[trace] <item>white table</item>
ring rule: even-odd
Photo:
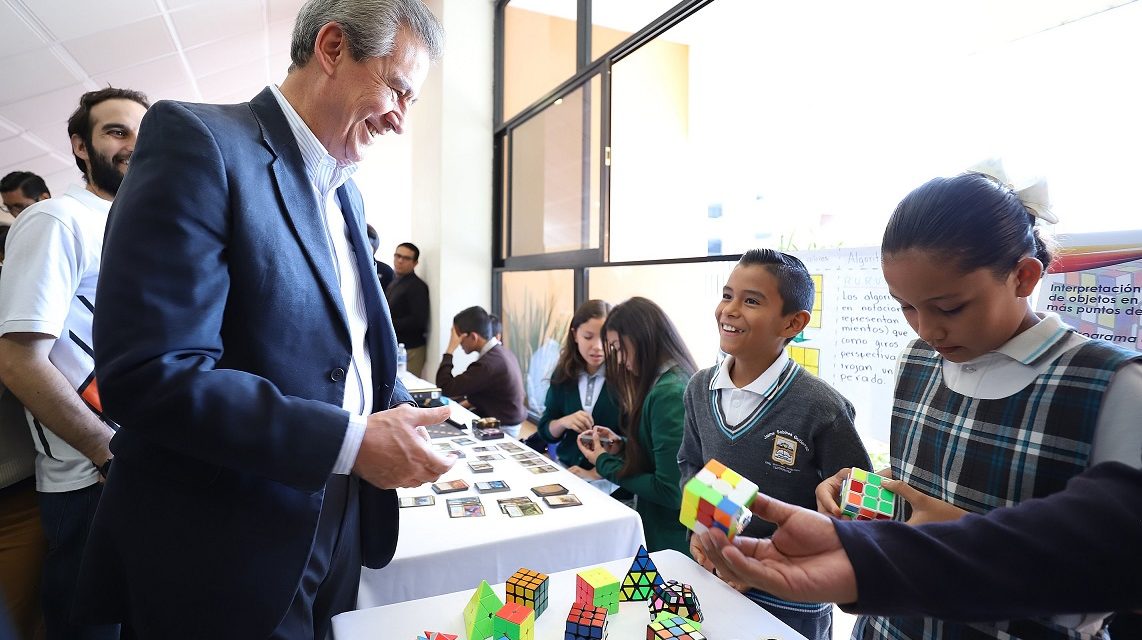
[[[479,481],[503,480],[512,488],[508,492],[478,494],[473,487],[461,492],[436,495],[427,484],[417,488],[397,490],[400,496],[435,496],[435,505],[400,509],[400,531],[394,559],[384,568],[377,570],[363,568],[357,606],[365,608],[418,599],[475,587],[481,579],[502,583],[522,565],[547,573],[633,556],[645,539],[639,514],[549,460],[558,471],[534,475],[503,450],[504,459],[492,461],[494,472],[474,474],[466,463],[483,454],[472,452],[472,448],[510,442],[529,452],[529,448],[511,437],[459,446],[466,454],[440,481],[462,478],[472,485]],[[582,501],[582,506],[551,509],[530,488],[551,483],[561,484]],[[544,511],[543,515],[513,518],[501,513],[497,499],[528,495]],[[486,513],[485,517],[449,518],[446,499],[479,495]],[[454,438],[435,438],[432,443],[452,442]]]
[[[665,579],[672,579],[692,585],[705,617],[701,630],[710,640],[753,640],[759,638],[779,638],[783,640],[805,640],[802,636],[702,568],[684,555],[672,550],[651,553],[652,559]],[[413,639],[426,630],[450,633],[466,639],[462,612],[479,581],[466,590],[414,601],[344,613],[332,618],[334,640],[372,640],[376,638]],[[550,575],[548,608],[536,622],[534,640],[562,640],[566,617],[574,598],[576,572],[597,565],[589,564]],[[609,616],[609,638],[616,640],[632,640],[644,637],[650,618],[646,602],[621,602],[619,613]],[[621,580],[630,567],[633,556],[633,552],[626,558],[602,564]],[[505,596],[503,583],[493,585],[493,589],[501,599]]]

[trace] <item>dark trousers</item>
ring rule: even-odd
[[[329,633],[331,616],[356,608],[361,566],[361,553],[358,493],[359,481],[354,477],[334,475],[327,483],[313,549],[297,592],[283,619],[270,637],[273,640],[324,640]]]
[[[40,492],[39,499],[42,524],[48,547],[44,563],[42,586],[43,611],[47,640],[116,640],[120,637],[118,625],[78,625],[72,623],[71,616],[80,566],[89,531],[102,490],[102,484],[96,484],[78,490],[54,493]]]

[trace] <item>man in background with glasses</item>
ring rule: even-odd
[[[426,358],[426,347],[429,317],[429,290],[427,284],[417,276],[414,270],[418,263],[420,251],[416,245],[406,242],[396,246],[393,258],[394,279],[385,288],[385,294],[389,305],[397,341],[405,346],[407,353],[407,370],[417,376],[422,376]]]
[[[14,171],[0,179],[0,197],[3,203],[2,207],[4,212],[8,213],[15,218],[27,208],[37,202],[49,199],[51,195],[43,178],[33,173],[25,171]]]

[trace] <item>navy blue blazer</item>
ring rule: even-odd
[[[163,101],[154,105],[143,119],[131,167],[112,207],[105,241],[94,328],[96,371],[104,412],[121,426],[110,446],[116,457],[90,536],[81,578],[81,610],[95,621],[130,618],[142,636],[267,638],[287,609],[306,566],[322,502],[323,489],[342,444],[349,414],[341,408],[352,345],[323,221],[295,137],[268,87],[247,104],[203,105]],[[395,340],[388,308],[373,271],[360,194],[350,181],[337,192],[348,224],[367,305],[376,411],[411,399],[395,376]],[[396,493],[361,483],[363,564],[380,568],[392,558],[398,534]]]

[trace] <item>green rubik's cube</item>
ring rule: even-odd
[[[674,614],[664,612],[658,615],[647,627],[647,640],[706,640],[706,636],[699,631],[699,625],[690,620]]]
[[[485,580],[481,582],[463,611],[466,635],[471,640],[485,640],[493,635],[493,618],[503,607],[503,603]]]
[[[590,604],[605,608],[611,615],[619,612],[619,580],[606,569],[601,566],[578,572],[576,582],[576,602]]]
[[[508,601],[493,617],[493,637],[499,639],[507,638],[509,640],[534,640],[534,623],[535,619],[534,612],[529,606]]]
[[[721,529],[730,540],[747,526],[752,516],[750,507],[758,492],[758,485],[747,479],[712,458],[699,472],[684,485],[679,517],[679,521],[698,534],[714,528]]]
[[[882,487],[882,476],[854,467],[842,485],[840,505],[843,517],[859,520],[870,520],[889,519],[893,517],[896,496],[893,492]]]

